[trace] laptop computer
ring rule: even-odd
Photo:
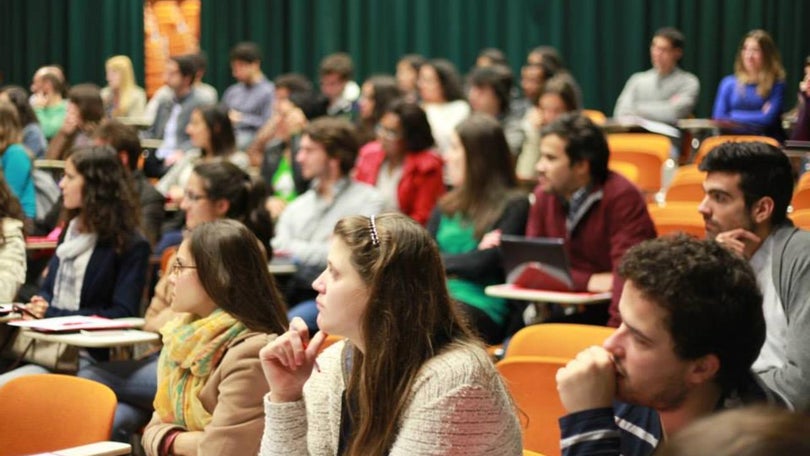
[[[501,249],[504,269],[507,275],[507,282],[515,286],[532,289],[569,292],[573,291],[573,282],[570,271],[570,263],[564,245],[564,238],[529,237],[509,235],[502,235],[501,240]]]

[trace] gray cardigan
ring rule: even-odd
[[[787,342],[784,367],[774,368],[758,373],[763,382],[776,393],[793,409],[804,412],[810,410],[810,232],[795,228],[789,220],[771,233],[775,242],[773,254],[773,280],[776,291],[782,303],[787,321]]]

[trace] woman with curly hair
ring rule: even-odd
[[[25,306],[29,313],[39,318],[73,315],[96,315],[109,318],[133,317],[138,316],[150,251],[149,243],[139,231],[139,204],[133,190],[131,178],[114,150],[106,145],[78,149],[66,160],[64,175],[59,185],[62,192],[65,224],[55,253],[48,266],[48,271],[40,290]],[[47,372],[46,368],[35,365],[26,365],[0,377],[0,384],[20,375]],[[80,360],[80,364],[107,359],[108,351],[90,350]]]

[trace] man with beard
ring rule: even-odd
[[[596,454],[650,455],[659,447],[664,435],[672,434],[698,418],[723,408],[766,399],[766,394],[750,371],[765,338],[765,322],[762,310],[762,298],[753,272],[743,259],[713,241],[703,241],[681,235],[646,241],[630,249],[619,266],[619,273],[625,280],[619,307],[623,324],[602,345],[585,349],[556,374],[560,398],[568,414],[560,419],[563,455]]]
[[[787,217],[787,210],[792,196],[793,182],[790,161],[777,147],[759,142],[724,143],[711,151],[700,165],[700,170],[708,172],[703,186],[706,194],[698,209],[705,221],[707,236],[747,260],[753,269],[763,296],[763,310],[767,326],[766,339],[759,356],[752,368],[770,390],[774,391],[791,409],[802,412],[810,411],[810,352],[807,348],[810,341],[810,270],[810,233],[796,228]]]

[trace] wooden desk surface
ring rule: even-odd
[[[582,292],[563,292],[529,289],[515,286],[511,284],[501,284],[497,285],[492,285],[485,288],[485,294],[496,297],[535,302],[544,302],[562,304],[594,304],[608,301],[613,297],[611,292],[596,293]]]
[[[269,273],[276,275],[290,275],[294,274],[297,270],[297,266],[291,258],[283,256],[275,256],[268,265]]]

